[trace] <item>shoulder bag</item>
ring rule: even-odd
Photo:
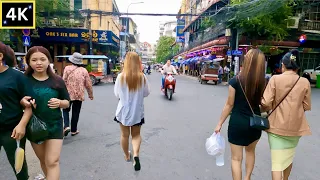
[[[267,117],[263,117],[255,114],[247,97],[240,81],[239,77],[237,75],[237,78],[239,82],[240,86],[245,97],[250,108],[252,113],[252,117],[250,117],[250,127],[261,130],[266,130],[270,128],[270,126],[268,118],[282,102],[285,99],[295,86],[299,80],[300,79],[300,75],[299,77],[291,88],[288,92],[275,107],[270,113],[268,113]]]

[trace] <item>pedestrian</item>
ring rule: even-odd
[[[22,102],[23,97],[27,96],[31,97],[33,94],[32,90],[29,85],[27,78],[19,71],[13,69],[16,63],[14,52],[10,47],[0,42],[0,151],[2,146],[6,152],[7,158],[16,175],[16,180],[28,180],[29,178],[27,164],[25,159],[23,165],[21,171],[17,174],[15,170],[15,153],[17,146],[16,140],[20,140],[20,148],[25,149],[26,138],[25,136],[26,126],[32,114],[31,106],[24,109],[20,105]]]
[[[69,108],[69,95],[67,89],[63,80],[53,72],[50,63],[52,59],[48,50],[41,46],[35,46],[30,48],[26,55],[26,59],[28,66],[28,68],[25,73],[31,83],[31,87],[35,93],[36,105],[34,114],[46,123],[49,134],[47,138],[44,142],[40,143],[31,142],[31,144],[38,158],[39,158],[42,170],[48,180],[60,180],[60,171],[59,162],[63,139],[63,124],[61,108]]]
[[[124,152],[125,160],[129,163],[132,159],[132,155],[129,149],[129,141],[130,131],[132,137],[133,159],[133,165],[135,170],[138,171],[141,169],[139,154],[141,142],[141,137],[140,133],[141,127],[145,122],[144,111],[144,97],[146,97],[150,94],[150,90],[148,81],[145,75],[141,71],[142,66],[140,57],[137,53],[133,52],[128,52],[125,59],[123,72],[119,74],[116,80],[114,90],[115,95],[119,100],[119,101],[114,120],[120,124],[121,134],[121,145]]]
[[[253,111],[257,115],[261,115],[259,105],[260,105],[265,85],[265,56],[259,49],[250,49],[245,57],[244,65],[240,75],[233,78],[229,81],[229,95],[218,124],[215,129],[216,133],[220,132],[222,126],[232,110],[232,113],[229,121],[228,132],[228,139],[231,149],[231,155],[232,175],[234,180],[242,180],[242,168],[243,150],[245,149],[246,164],[245,162],[246,170],[245,180],[250,180],[254,168],[255,160],[255,148],[261,136],[261,130],[251,128],[249,123],[250,119],[253,115]],[[250,74],[255,74],[255,76],[251,76]]]
[[[299,142],[301,136],[311,135],[311,131],[307,122],[305,112],[311,110],[311,89],[309,81],[305,78],[301,78],[297,73],[300,69],[299,52],[298,50],[292,50],[286,54],[282,59],[282,74],[271,77],[264,93],[262,101],[262,106],[265,111],[274,110],[270,115],[268,119],[270,124],[270,129],[267,130],[269,142],[269,146],[271,150],[272,168],[272,180],[288,180],[291,172],[293,160],[295,154],[295,150]]]
[[[63,110],[64,122],[64,136],[66,136],[71,132],[72,137],[79,134],[78,127],[79,118],[83,101],[85,100],[85,89],[87,90],[89,98],[93,101],[93,94],[92,83],[88,72],[83,66],[83,56],[79,53],[75,52],[69,59],[72,65],[66,66],[64,70],[63,76],[63,80],[64,80],[68,90],[70,97],[70,107]],[[69,113],[72,108],[71,129],[70,128],[70,122]]]
[[[223,74],[223,69],[221,65],[219,65],[218,74],[218,78],[219,78],[218,82],[219,84],[222,83],[222,79],[224,72]]]
[[[229,80],[229,76],[230,70],[228,66],[226,65],[225,64],[224,71],[225,77],[228,83]]]

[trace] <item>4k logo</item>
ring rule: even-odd
[[[0,29],[35,29],[36,15],[35,17],[36,12],[35,7],[35,0],[0,0]]]

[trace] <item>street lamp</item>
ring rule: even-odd
[[[91,13],[90,9],[80,9],[79,11],[81,15],[82,16],[86,18],[88,22],[89,38],[89,55],[93,55],[92,35],[91,22]]]
[[[134,4],[141,4],[145,2],[132,2],[134,3],[130,3],[127,8],[127,20],[126,25],[127,23],[126,28],[126,30],[125,43],[127,47],[127,34],[129,37],[129,27],[128,29],[129,25],[129,17],[128,13],[129,11],[129,7]]]

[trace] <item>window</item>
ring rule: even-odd
[[[74,0],[74,11],[76,11],[76,12],[80,10],[78,9],[82,9],[82,0]]]

